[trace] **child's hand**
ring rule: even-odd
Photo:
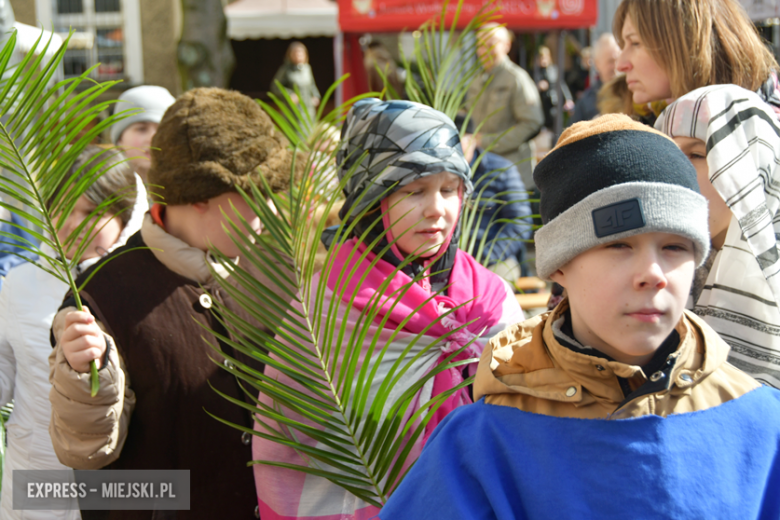
[[[90,372],[90,362],[95,359],[99,366],[107,348],[103,332],[97,324],[95,319],[85,307],[85,311],[76,311],[68,313],[65,319],[65,329],[60,340],[61,347],[64,355],[70,366],[76,371],[82,373]]]

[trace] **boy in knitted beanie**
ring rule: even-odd
[[[237,191],[265,178],[273,190],[285,190],[292,161],[284,139],[275,134],[272,122],[255,101],[240,94],[213,87],[190,90],[167,109],[154,138],[149,182],[159,186],[167,205],[155,204],[146,216],[141,229],[97,271],[86,271],[76,282],[81,285],[92,275],[80,295],[89,311],[75,312],[68,297],[53,322],[53,336],[57,342],[50,358],[52,419],[49,432],[60,462],[77,469],[185,469],[190,471],[190,509],[186,519],[252,518],[256,503],[252,469],[245,464],[251,459],[250,438],[211,418],[206,411],[235,424],[253,427],[251,415],[219,395],[213,389],[241,401],[245,396],[235,377],[215,364],[229,362],[208,345],[219,346],[223,353],[261,371],[263,366],[233,348],[209,330],[231,337],[214,312],[214,303],[254,322],[219,285],[212,274],[225,278],[230,276],[208,252],[210,245],[232,258],[243,254],[224,230],[226,215],[238,223],[237,213],[259,233],[259,219]],[[99,367],[99,395],[90,398],[89,362],[95,359]],[[153,511],[111,511],[105,518],[156,518]],[[277,286],[255,272],[258,282],[273,290]],[[82,511],[85,520],[95,513]]]
[[[139,109],[143,110],[112,125],[110,132],[111,142],[124,150],[126,154],[130,159],[130,164],[146,183],[151,162],[151,143],[160,122],[167,108],[173,104],[175,100],[168,90],[163,87],[150,85],[143,85],[126,90],[119,96],[118,101],[114,106],[115,113],[130,109]]]
[[[694,169],[673,142],[662,134],[619,114],[572,125],[534,172],[544,225],[536,234],[537,272],[565,286],[568,296],[553,311],[512,326],[491,340],[481,359],[474,388],[476,403],[454,411],[438,426],[416,464],[380,513],[381,520],[428,518],[469,519],[476,518],[778,518],[780,498],[775,491],[780,474],[777,449],[780,438],[780,391],[763,386],[725,361],[730,347],[702,320],[684,309],[695,270],[708,253],[707,202],[699,193]]]

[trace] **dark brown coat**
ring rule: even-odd
[[[117,256],[94,276],[82,294],[84,301],[113,338],[124,365],[128,386],[135,394],[137,402],[130,418],[126,440],[117,459],[105,468],[112,469],[189,469],[191,482],[191,511],[157,512],[165,518],[188,519],[252,519],[257,502],[252,469],[246,465],[251,459],[251,438],[211,417],[208,412],[236,424],[252,427],[251,416],[247,411],[219,396],[211,387],[237,399],[245,398],[234,376],[219,366],[227,360],[208,344],[219,345],[216,337],[207,330],[224,331],[210,309],[204,308],[201,297],[205,292],[196,283],[169,270],[148,249]],[[150,511],[113,511],[108,513],[83,511],[83,519],[157,519]],[[246,315],[215,282],[204,287],[214,300],[241,315]],[[220,345],[224,352],[258,369],[263,366],[225,345]],[[130,238],[126,248],[144,247],[140,233]]]

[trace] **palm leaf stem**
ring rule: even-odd
[[[7,129],[5,124],[0,121],[0,132],[10,145],[15,153],[20,159],[20,165],[23,170],[36,199],[42,202],[43,200],[34,182],[33,177],[21,158],[22,156]],[[45,211],[43,215],[47,225],[47,229],[53,231],[51,238],[57,253],[64,261],[65,255],[64,250],[57,235],[55,227],[48,214]],[[81,301],[71,270],[66,268],[64,271],[68,284],[71,288],[77,310],[82,311],[83,307]],[[90,363],[90,385],[92,398],[96,395],[99,389],[99,379],[96,362],[93,359]]]

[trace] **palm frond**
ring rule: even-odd
[[[30,231],[41,245],[27,241],[23,246],[24,250],[38,257],[37,265],[69,286],[80,311],[82,306],[73,273],[87,245],[98,231],[96,224],[113,201],[107,201],[97,207],[78,229],[63,241],[58,238],[58,232],[87,188],[107,170],[106,161],[82,166],[70,180],[68,173],[77,158],[97,135],[119,120],[138,111],[130,110],[110,116],[79,136],[113,101],[96,101],[117,82],[96,83],[88,77],[95,67],[77,77],[51,84],[56,70],[63,58],[70,34],[51,60],[44,62],[45,51],[51,43],[38,40],[18,65],[10,66],[10,59],[16,44],[16,35],[14,31],[0,52],[0,77],[4,78],[0,86],[0,165],[4,171],[0,178],[0,194],[20,204],[3,203],[3,207],[43,231]],[[91,365],[92,394],[97,392],[97,371],[94,361]],[[0,219],[1,223],[16,227],[12,221]],[[85,236],[77,248],[78,236]]]
[[[285,377],[271,378],[230,356],[232,371],[254,391],[272,398],[272,407],[256,399],[254,407],[234,398],[230,401],[251,411],[261,427],[253,430],[233,425],[263,438],[295,449],[307,464],[292,465],[269,461],[258,462],[297,470],[328,479],[370,504],[382,505],[410,462],[411,447],[420,436],[440,405],[460,387],[440,395],[417,410],[410,409],[420,389],[438,373],[465,362],[444,362],[409,384],[403,377],[422,363],[438,359],[440,348],[458,328],[436,339],[425,334],[437,321],[411,339],[400,352],[390,352],[391,344],[404,327],[404,320],[386,340],[382,330],[394,329],[383,312],[396,305],[419,278],[385,298],[392,277],[388,278],[365,307],[360,310],[349,287],[363,283],[364,277],[349,262],[336,264],[333,260],[342,248],[352,247],[348,242],[357,220],[365,217],[366,210],[356,215],[348,215],[337,231],[322,272],[316,275],[312,266],[316,250],[310,246],[312,234],[318,241],[324,224],[311,222],[313,211],[319,204],[332,205],[352,173],[348,173],[334,186],[327,167],[317,166],[311,158],[312,174],[300,179],[291,174],[292,189],[288,192],[263,196],[271,191],[264,181],[249,193],[241,192],[265,226],[266,232],[258,235],[245,220],[237,218],[228,225],[236,245],[242,249],[240,265],[215,250],[212,255],[231,273],[232,283],[222,282],[223,289],[254,319],[265,327],[259,328],[215,301],[215,308],[230,336],[216,335],[221,343],[264,363],[267,369],[274,369]],[[368,246],[365,250],[353,249],[348,258],[367,262],[373,269],[381,255],[368,262],[368,253],[383,237],[369,239],[368,228],[359,239]],[[258,285],[245,266],[258,269],[285,290],[271,291]],[[358,319],[351,330],[337,312],[340,305]],[[329,299],[327,283],[332,274],[341,282]],[[292,303],[272,296],[271,292],[291,293]],[[286,273],[277,266],[283,258],[281,252],[288,256]],[[399,265],[399,270],[416,258],[410,256]],[[303,441],[302,437],[315,440],[316,446]],[[384,215],[376,215],[374,225],[380,223]],[[387,252],[394,242],[384,246]]]
[[[230,424],[236,428],[293,450],[301,457],[300,465],[264,459],[253,462],[302,472],[329,480],[369,504],[381,507],[411,465],[427,426],[446,399],[472,382],[471,378],[425,402],[418,402],[420,393],[439,373],[477,361],[460,359],[470,343],[457,349],[440,362],[441,348],[471,322],[436,336],[426,334],[459,308],[449,310],[415,334],[404,328],[412,316],[435,297],[418,303],[400,323],[390,323],[390,314],[420,279],[421,275],[400,287],[390,286],[396,274],[417,258],[411,254],[359,305],[354,288],[365,284],[366,277],[400,237],[389,243],[385,234],[375,233],[386,214],[348,211],[340,225],[331,232],[332,242],[319,271],[319,242],[325,231],[325,219],[314,218],[318,211],[331,212],[354,171],[335,179],[335,149],[328,147],[323,124],[339,125],[358,96],[325,115],[323,107],[336,85],[327,90],[315,117],[295,105],[284,89],[268,103],[259,102],[298,153],[295,160],[304,162],[302,177],[290,172],[291,189],[274,194],[265,179],[241,195],[263,224],[264,232],[255,232],[246,220],[225,211],[230,220],[226,226],[241,254],[240,264],[213,249],[212,256],[231,274],[229,280],[217,278],[223,291],[245,312],[243,317],[215,299],[213,309],[227,335],[212,331],[219,343],[211,346],[230,361],[226,369],[235,375],[250,399],[225,398],[252,413],[257,427]],[[494,10],[488,6],[456,36],[457,17],[449,30],[441,22],[426,25],[414,52],[419,63],[423,63],[422,84],[406,82],[411,99],[431,105],[454,118],[478,69],[461,59],[463,51],[473,53],[475,28],[493,19]],[[224,346],[263,364],[271,375],[253,368],[222,350]],[[256,280],[254,271],[269,280],[269,288]],[[357,222],[373,222],[358,234]]]
[[[343,120],[350,106],[358,100],[370,97],[378,97],[380,93],[370,92],[356,96],[347,102],[324,115],[324,108],[340,84],[349,79],[349,73],[339,78],[330,86],[322,97],[317,113],[313,117],[304,106],[295,103],[285,87],[277,81],[277,87],[281,93],[281,97],[269,92],[273,104],[258,100],[261,107],[266,111],[294,148],[304,150],[318,149],[315,145],[323,144],[324,138],[323,131],[329,125],[339,125]],[[301,99],[300,92],[295,85],[295,94]]]
[[[445,18],[449,1],[444,2],[440,16],[424,24],[415,34],[413,55],[408,57],[400,47],[402,65],[406,70],[405,89],[409,100],[428,105],[446,114],[453,119],[457,113],[463,109],[465,99],[472,82],[481,73],[481,66],[475,58],[477,41],[474,35],[479,27],[497,20],[497,11],[496,2],[492,0],[485,3],[461,32],[457,31],[458,20],[461,16],[462,0],[459,0],[453,21],[448,28]],[[384,80],[386,88],[391,88],[384,75],[380,73]]]

